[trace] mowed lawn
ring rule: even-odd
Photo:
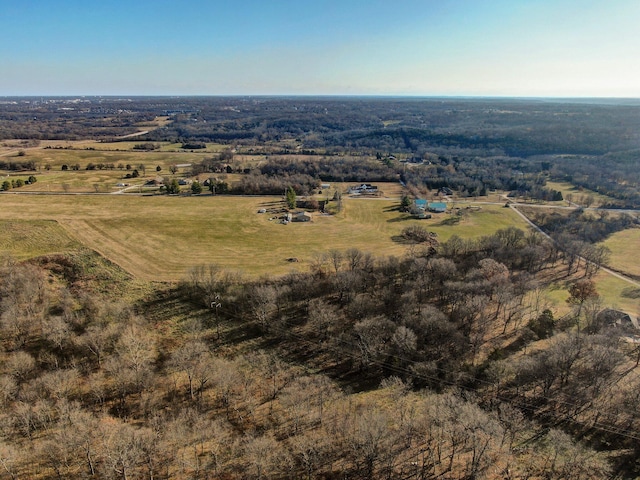
[[[173,281],[182,279],[191,266],[212,263],[250,275],[280,274],[295,270],[307,270],[315,256],[332,249],[343,250],[354,247],[378,256],[404,255],[409,247],[397,241],[402,229],[409,225],[418,224],[437,233],[440,240],[444,241],[454,234],[464,237],[475,237],[488,234],[511,225],[526,229],[526,225],[511,210],[498,206],[485,206],[480,210],[467,213],[459,223],[452,223],[450,214],[436,214],[431,220],[414,220],[397,210],[398,200],[344,199],[343,211],[335,216],[313,215],[313,222],[283,225],[276,220],[269,220],[274,214],[259,214],[257,210],[282,205],[276,197],[199,196],[195,197],[100,195],[0,195],[0,225],[6,231],[18,228],[24,231],[54,219],[63,230],[65,234],[50,232],[23,244],[17,240],[0,243],[2,250],[19,258],[55,251],[73,249],[77,242],[97,251],[135,276],[148,280]],[[298,258],[298,263],[288,262],[289,258]]]

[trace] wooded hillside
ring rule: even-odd
[[[359,250],[331,251],[318,257],[311,271],[272,279],[248,280],[210,265],[193,269],[180,285],[141,286],[91,252],[41,257],[21,264],[5,258],[0,277],[0,403],[0,468],[6,478],[511,478],[631,478],[638,474],[639,416],[638,349],[624,341],[625,328],[610,326],[598,316],[598,299],[583,269],[570,275],[562,254],[539,236],[511,228],[475,241],[452,240],[416,246],[406,258],[375,258]],[[540,286],[560,279],[569,282],[573,311],[557,319],[544,303]]]

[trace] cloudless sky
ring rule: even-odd
[[[543,96],[577,97],[581,96],[640,97],[640,0],[146,0],[0,0],[0,95],[270,95],[275,94],[366,95]]]

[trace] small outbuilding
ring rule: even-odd
[[[427,206],[427,200],[423,199],[415,199],[414,202],[416,208],[423,211],[426,210]]]
[[[312,219],[311,214],[307,212],[303,211],[302,212],[298,212],[293,215],[292,217],[292,221],[297,222],[310,222]]]
[[[447,206],[447,204],[443,202],[430,202],[428,206],[428,210],[435,213],[442,213],[446,212]]]
[[[601,325],[603,325],[628,329],[637,329],[638,327],[637,323],[628,313],[618,310],[607,308],[598,313],[597,319]]]

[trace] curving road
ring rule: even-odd
[[[534,223],[525,215],[516,208],[519,204],[509,204],[509,207],[514,211],[526,222],[536,231],[540,233],[550,241],[554,244],[554,240],[550,236]],[[601,265],[600,269],[636,287],[640,287],[640,283],[630,278],[612,270],[609,268],[602,266]],[[580,259],[590,263],[588,260],[583,257],[579,257]],[[556,208],[558,207],[548,206],[546,207],[552,208]],[[572,207],[562,207],[565,208],[574,208]],[[636,210],[631,212],[637,212]]]

